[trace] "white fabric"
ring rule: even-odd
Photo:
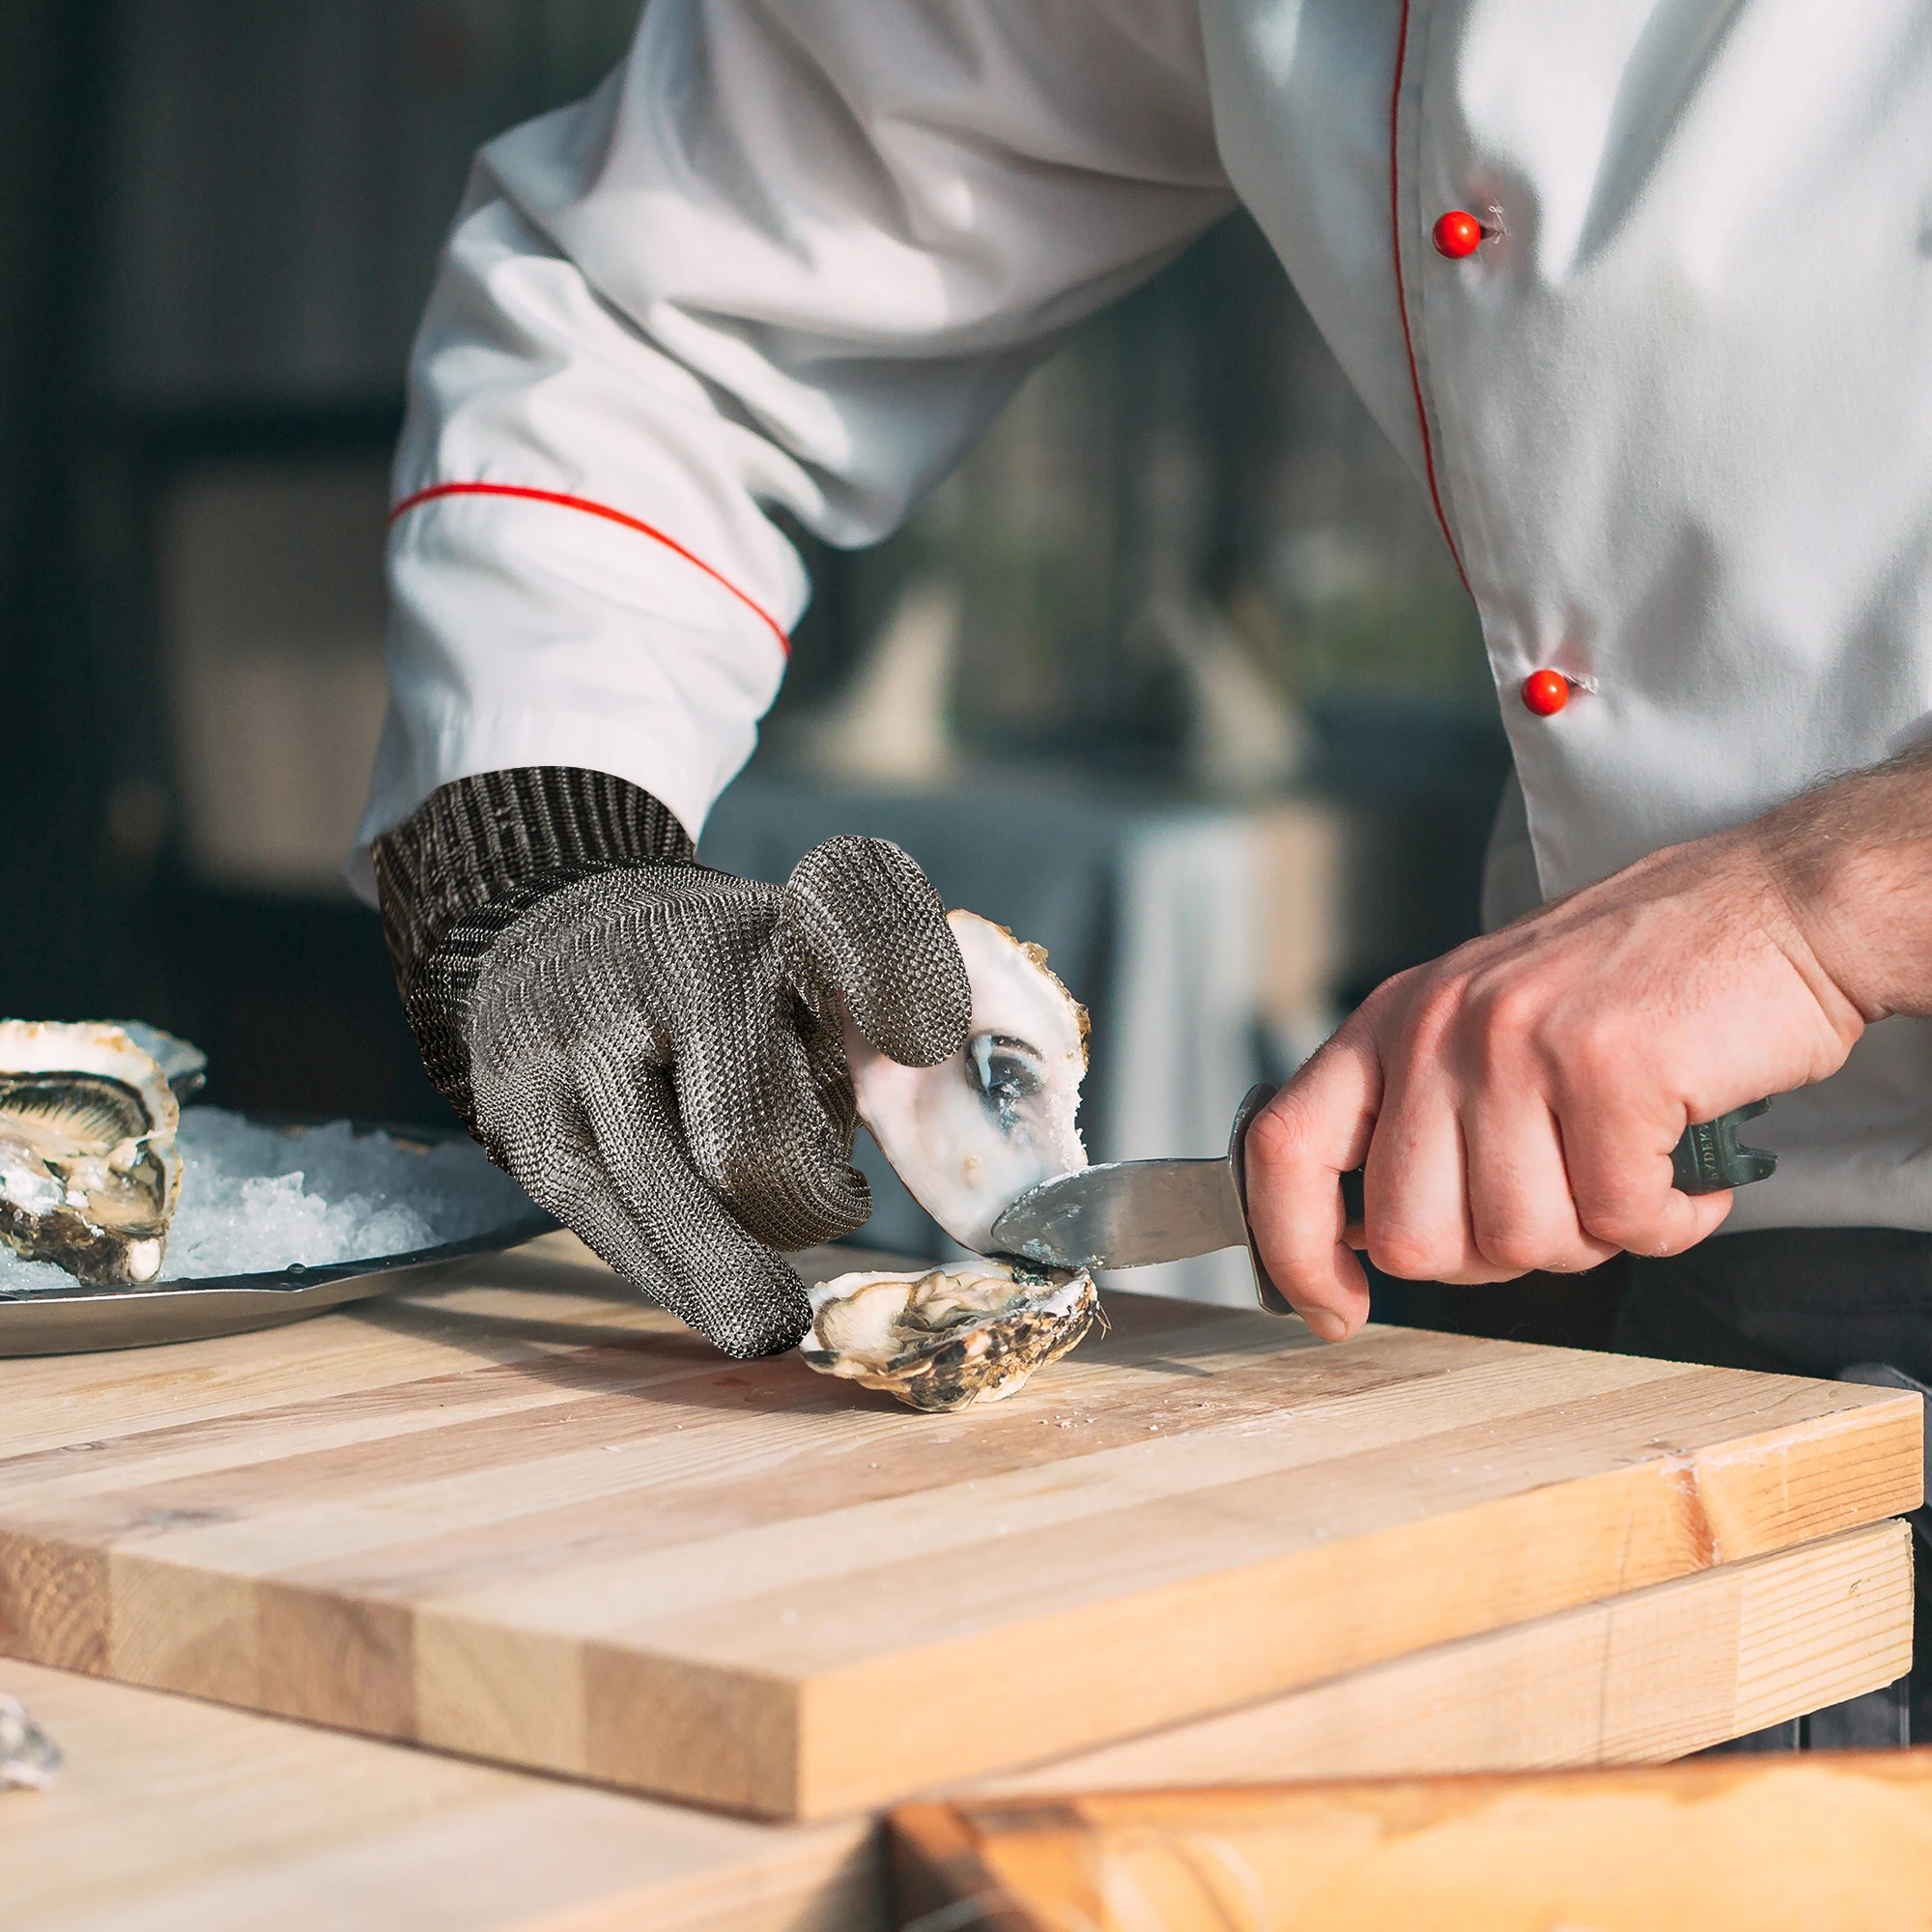
[[[1480,611],[1519,769],[1540,890],[1566,891],[1656,847],[1748,817],[1822,775],[1872,762],[1925,731],[1932,697],[1932,197],[1920,157],[1932,121],[1932,11],[1903,0],[1824,9],[1811,0],[651,0],[631,62],[588,103],[507,135],[482,156],[418,344],[397,493],[481,478],[581,495],[659,527],[785,627],[806,595],[798,561],[766,514],[777,507],[839,544],[875,538],[952,462],[1058,331],[1163,262],[1238,195],[1253,211],[1371,410],[1438,497]],[[396,823],[437,782],[496,764],[599,765],[658,792],[694,829],[745,754],[782,668],[773,635],[741,599],[651,539],[580,512],[464,496],[422,504],[396,525],[393,706],[363,837]],[[1889,1021],[1834,1082],[1779,1102],[1761,1135],[1786,1154],[1777,1179],[1742,1194],[1732,1222],[1878,1222],[1932,1229],[1932,1028]],[[1505,237],[1457,263],[1428,245],[1438,212],[1497,206]],[[1548,664],[1595,681],[1554,719],[1535,719],[1515,698],[1524,673]]]
[[[840,545],[876,540],[952,465],[1065,327],[1144,277],[1232,205],[1206,111],[1198,25],[1165,0],[862,6],[854,0],[653,0],[628,64],[587,102],[510,132],[481,154],[412,356],[411,409],[395,472],[398,502],[432,485],[483,481],[538,488],[602,503],[665,532],[788,630],[808,594],[799,558],[766,515],[777,508]],[[424,503],[397,520],[392,546],[391,706],[361,841],[401,821],[435,785],[476,771],[547,761],[603,768],[652,790],[697,835],[712,801],[748,755],[783,668],[772,632],[734,596],[663,546],[599,517],[526,500],[458,495]]]

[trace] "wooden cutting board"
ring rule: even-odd
[[[19,1696],[67,1754],[49,1791],[0,1794],[0,1925],[60,1932],[885,1932],[892,1923],[882,1845],[868,1819],[784,1825],[726,1817],[1,1659],[0,1694]],[[989,1782],[1000,1793],[1140,1786],[1674,1754],[1896,1676],[1912,1589],[1907,1525],[1886,1521],[1389,1662],[1229,1714]],[[1009,1803],[1001,1815],[1033,1819],[1061,1808]],[[986,1827],[980,1789],[963,1810]]]
[[[1068,1755],[1448,1642],[1828,1536],[1916,1505],[1922,1468],[1918,1401],[1892,1392],[1386,1329],[1330,1349],[1264,1315],[1116,1297],[1113,1327],[1005,1406],[930,1418],[812,1374],[794,1358],[733,1365],[636,1299],[566,1236],[552,1236],[458,1281],[263,1336],[0,1367],[9,1453],[0,1462],[0,1649],[30,1660],[768,1816],[826,1816],[962,1778]]]
[[[1433,1932],[1924,1932],[1932,1889],[1932,1749],[1892,1752],[1744,1755],[1649,1771],[1189,1792],[1138,1793],[908,1805],[892,1816],[895,1924],[973,1927],[981,1932],[1357,1932],[1357,1928],[1428,1927]]]

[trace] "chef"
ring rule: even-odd
[[[1368,1310],[1356,1243],[1394,1276],[1470,1284],[1632,1256],[1625,1340],[1657,1352],[1827,1373],[1866,1358],[1932,1377],[1932,767],[1915,748],[1932,721],[1932,11],[1899,0],[1835,10],[1798,0],[651,0],[629,60],[588,101],[503,135],[480,156],[415,348],[392,528],[392,702],[362,838],[410,1015],[432,1073],[492,1154],[621,1272],[734,1354],[783,1350],[808,1323],[807,1300],[781,1255],[865,1220],[838,1010],[893,1058],[927,1065],[960,1048],[969,995],[934,893],[906,856],[877,840],[834,839],[776,889],[698,867],[692,844],[774,696],[809,586],[781,518],[839,547],[878,541],[954,463],[1066,329],[1154,271],[1238,201],[1249,209],[1429,504],[1479,611],[1517,773],[1491,844],[1485,937],[1380,987],[1277,1099],[1250,1139],[1253,1220],[1269,1268],[1321,1337],[1351,1334]],[[1771,1094],[1776,1179],[1734,1196],[1676,1192],[1669,1154],[1686,1124]],[[1345,1231],[1337,1175],[1366,1164],[1366,1230]]]

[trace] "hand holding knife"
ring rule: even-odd
[[[1033,1187],[1007,1208],[994,1224],[993,1235],[1003,1251],[1047,1266],[1072,1268],[1142,1266],[1245,1245],[1249,1250],[1260,1306],[1282,1316],[1296,1312],[1271,1281],[1253,1240],[1247,1210],[1244,1150],[1248,1127],[1275,1094],[1273,1086],[1252,1088],[1237,1110],[1226,1157],[1160,1159],[1105,1164],[1065,1174]],[[1688,1128],[1672,1154],[1676,1187],[1686,1194],[1704,1194],[1764,1180],[1776,1168],[1776,1154],[1739,1142],[1738,1126],[1767,1111],[1770,1101],[1759,1100]],[[1362,1173],[1357,1169],[1340,1177],[1348,1222],[1358,1226],[1363,1219]]]

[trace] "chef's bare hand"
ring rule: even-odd
[[[1324,1340],[1351,1335],[1368,1317],[1368,1288],[1353,1246],[1394,1277],[1462,1284],[1499,1282],[1534,1270],[1585,1270],[1618,1252],[1673,1255],[1710,1236],[1730,1211],[1730,1193],[1691,1197],[1674,1190],[1671,1152],[1689,1123],[1823,1078],[1837,1068],[1874,1011],[1847,995],[1795,909],[1788,864],[1758,824],[1664,851],[1381,985],[1255,1122],[1247,1142],[1253,1231],[1271,1277]],[[1366,1228],[1345,1231],[1339,1176],[1365,1167]]]

